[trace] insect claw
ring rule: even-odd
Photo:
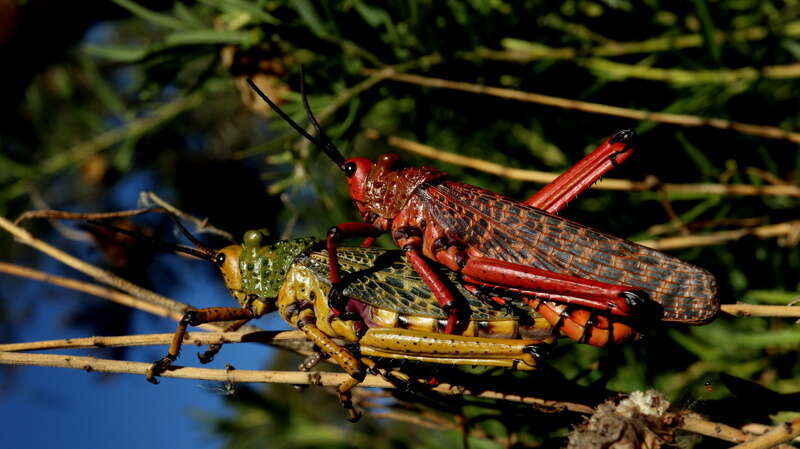
[[[661,319],[663,315],[663,307],[657,302],[652,300],[647,292],[640,290],[630,290],[619,294],[625,301],[627,305],[633,309],[637,320],[643,324],[647,324],[655,322]]]
[[[201,364],[207,364],[213,361],[216,353],[217,352],[210,349],[202,353],[198,352],[197,357]]]
[[[625,129],[618,132],[611,138],[610,143],[622,143],[629,144],[635,139],[636,135],[635,131],[631,129]]]
[[[537,359],[548,358],[555,344],[532,344],[528,346],[523,350]]]
[[[171,365],[174,361],[176,357],[169,354],[168,355],[157,361],[152,364],[148,369],[146,373],[146,380],[154,385],[159,383],[157,376],[161,374],[167,370]]]
[[[649,294],[641,290],[629,290],[621,293],[620,295],[625,301],[627,305],[634,309],[643,307],[647,303],[645,302],[651,301]]]

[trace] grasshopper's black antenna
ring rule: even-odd
[[[110,229],[114,231],[131,237],[135,239],[154,246],[154,247],[182,253],[213,262],[216,260],[216,252],[204,246],[198,249],[178,244],[174,244],[161,241],[130,230],[124,229],[106,222],[98,220],[87,220],[87,223],[100,227]]]
[[[328,137],[316,119],[310,107],[307,96],[305,92],[304,74],[302,66],[300,66],[300,89],[301,97],[307,117],[317,133],[319,139],[321,139],[322,144],[328,147],[333,147],[333,150],[338,153],[338,149],[334,145]]]
[[[301,67],[301,94],[304,106],[308,117],[312,125],[319,135],[319,139],[312,136],[302,127],[293,120],[270,99],[251,79],[247,79],[247,82],[254,91],[269,105],[272,110],[291,126],[301,135],[318,147],[323,150],[334,163],[341,167],[344,160],[344,158],[339,150],[325,134],[311,111],[304,89],[303,73]]]
[[[213,255],[212,257],[216,255],[216,251],[215,251],[204,244],[198,239],[190,233],[176,217],[173,214],[169,213],[167,214],[176,225],[184,236],[188,239],[201,251],[207,254]]]

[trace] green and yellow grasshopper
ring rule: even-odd
[[[227,287],[241,307],[216,307],[189,311],[180,322],[167,355],[152,366],[147,378],[155,383],[155,376],[167,369],[178,356],[187,326],[217,321],[235,321],[228,329],[234,330],[252,319],[277,311],[285,321],[303,331],[325,357],[329,357],[352,377],[338,387],[340,400],[352,419],[359,417],[351,403],[350,390],[364,379],[367,369],[377,368],[375,359],[390,358],[449,365],[497,366],[520,370],[535,370],[540,352],[555,340],[552,326],[525,303],[492,307],[491,303],[479,298],[480,292],[456,281],[454,275],[448,275],[455,288],[472,309],[471,320],[461,335],[442,334],[447,317],[437,304],[435,297],[418,275],[404,260],[401,252],[360,247],[339,249],[339,262],[348,274],[343,294],[350,298],[346,313],[336,315],[328,303],[328,257],[321,242],[313,238],[303,238],[266,244],[266,233],[257,230],[246,232],[242,245],[230,245],[217,252],[200,246],[198,251],[219,267]],[[334,339],[357,344],[357,355],[338,343]]]
[[[553,343],[558,332],[540,313],[559,313],[553,304],[542,308],[542,302],[531,298],[509,301],[479,287],[460,282],[454,273],[442,269],[442,274],[472,311],[468,324],[459,335],[443,334],[447,317],[436,301],[435,296],[398,250],[385,250],[359,247],[339,249],[339,262],[347,274],[342,294],[349,299],[345,313],[337,313],[329,303],[330,288],[328,256],[323,243],[312,237],[268,243],[268,234],[262,230],[247,231],[241,245],[230,245],[218,251],[209,248],[197,240],[176,220],[181,231],[195,244],[195,248],[161,242],[118,227],[102,220],[131,217],[163,208],[104,213],[74,213],[50,210],[32,211],[22,215],[17,221],[35,218],[79,219],[126,234],[161,248],[185,253],[213,262],[220,270],[226,286],[241,307],[215,307],[190,310],[180,320],[167,354],[151,366],[146,377],[152,382],[177,359],[188,326],[212,322],[231,321],[228,330],[236,330],[252,319],[277,311],[285,321],[303,331],[319,351],[300,367],[308,370],[323,357],[329,357],[352,377],[337,388],[341,400],[353,420],[358,416],[351,404],[350,390],[364,379],[367,369],[377,369],[376,359],[395,359],[447,365],[467,365],[501,367],[519,370],[535,370],[540,354]],[[209,361],[220,347],[215,345],[200,357],[202,362]],[[333,339],[343,340],[356,348],[356,354]],[[565,324],[573,321],[567,311],[562,311]],[[498,302],[486,301],[494,297]]]

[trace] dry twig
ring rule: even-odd
[[[741,239],[748,236],[753,236],[763,239],[776,237],[793,236],[800,228],[800,219],[787,222],[742,229],[720,231],[711,233],[686,235],[682,236],[668,237],[652,240],[637,241],[639,244],[659,250],[668,250],[673,249],[715,245],[721,244]]]
[[[138,286],[107,271],[96,267],[66,253],[42,241],[35,238],[28,232],[0,216],[0,228],[4,229],[11,234],[20,242],[32,247],[89,276],[107,285],[126,292],[135,297],[141,299],[170,311],[183,314],[190,306],[178,302]]]
[[[738,303],[734,304],[722,304],[721,311],[728,314],[741,317],[769,317],[792,318],[800,318],[800,307],[792,306],[764,305],[759,305],[743,303]]]
[[[349,379],[349,375],[344,373],[255,370],[238,370],[214,369],[174,366],[162,374],[163,377],[242,383],[276,383],[314,385],[334,387]],[[8,365],[43,366],[77,369],[93,372],[120,373],[145,375],[151,364],[138,362],[120,361],[80,356],[41,354],[29,354],[0,351],[0,364]],[[515,395],[509,395],[491,391],[471,392],[460,387],[444,384],[431,389],[441,394],[460,395],[469,395],[481,398],[503,400],[547,407],[557,411],[568,411],[585,414],[592,414],[593,408],[584,404],[546,400],[539,398]],[[696,415],[687,415],[680,427],[684,430],[733,442],[745,441],[749,435],[737,429],[722,424],[706,421]],[[769,438],[774,444],[788,440],[800,433],[800,424],[793,421],[790,426],[784,426],[754,440],[765,441]],[[369,374],[359,386],[392,389],[396,386],[379,376]],[[748,449],[758,449],[770,446],[747,446]]]
[[[195,225],[196,232],[218,235],[231,242],[236,241],[231,233],[218,228],[210,224],[207,218],[199,219],[173,206],[161,198],[152,191],[140,192],[139,202],[146,206],[151,204],[155,204],[172,214]]]
[[[119,336],[97,336],[82,338],[73,338],[22,343],[0,344],[0,351],[13,352],[40,350],[122,347],[156,345],[169,345],[175,333],[131,335]],[[299,330],[286,331],[229,332],[186,332],[184,339],[184,344],[204,345],[254,342],[263,343],[270,343],[283,340],[306,340],[305,335]]]
[[[155,304],[118,291],[74,279],[51,274],[17,265],[0,262],[0,271],[7,274],[35,280],[86,293],[126,306],[138,309],[155,315],[169,318],[174,320],[179,321],[189,306],[187,305],[171,307],[166,307],[162,304]]]
[[[631,191],[663,191],[669,193],[714,195],[737,196],[781,196],[800,197],[800,187],[793,185],[771,185],[759,186],[743,184],[714,184],[710,183],[692,184],[675,184],[661,183],[654,179],[646,181],[635,181],[624,179],[605,178],[591,187],[602,190]],[[384,140],[387,144],[399,149],[411,152],[436,160],[515,180],[545,184],[550,182],[557,177],[559,173],[514,168],[441,150],[421,143],[394,136],[383,136],[375,129],[366,129],[363,134],[368,138],[378,140]]]
[[[173,366],[160,376],[166,377],[229,382],[308,384],[326,386],[337,386],[350,378],[349,374],[343,373],[252,370],[237,370],[214,369]],[[77,369],[93,372],[136,374],[145,375],[152,364],[147,363],[110,360],[91,357],[50,354],[33,354],[10,352],[0,352],[0,364],[11,365],[44,366]],[[511,395],[490,391],[473,392],[460,387],[447,384],[441,384],[431,390],[439,393],[453,395],[469,395],[481,398],[503,400],[547,407],[554,410],[563,410],[581,413],[592,413],[592,408],[583,404],[556,401],[520,395]],[[393,384],[377,375],[368,375],[359,386],[363,387],[395,388]]]
[[[765,449],[773,447],[790,440],[800,435],[800,418],[784,423],[775,427],[771,430],[764,434],[756,437],[748,441],[733,447],[732,449]]]
[[[703,117],[683,114],[677,114],[638,110],[552,96],[510,89],[487,86],[408,74],[393,74],[387,78],[395,81],[429,87],[447,89],[486,95],[566,109],[625,118],[641,121],[648,121],[690,127],[704,126],[719,129],[724,129],[771,139],[787,140],[791,142],[800,143],[800,133],[787,131],[776,127],[737,122],[724,119]],[[374,70],[364,69],[364,73],[369,75],[373,74]]]
[[[746,441],[750,435],[736,428],[723,424],[708,421],[695,414],[690,414],[683,417],[683,421],[681,425],[681,429],[695,433],[735,443]]]

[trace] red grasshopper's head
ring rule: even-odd
[[[343,172],[347,179],[350,196],[356,204],[362,216],[377,212],[381,215],[381,211],[370,205],[371,196],[383,196],[386,191],[385,175],[393,171],[399,158],[396,154],[387,154],[380,157],[376,163],[364,158],[356,158],[344,159],[341,153],[324,132],[314,116],[311,110],[304,92],[301,70],[301,95],[308,118],[317,133],[317,137],[313,136],[289,117],[249,79],[248,83],[251,87],[272,109],[276,113],[305,138],[321,149]],[[412,186],[410,189],[403,186],[396,190],[398,193],[403,190],[409,192],[417,185],[427,179],[441,176],[442,175],[429,176],[425,174],[425,179],[417,180],[417,176],[405,185]],[[390,198],[395,202],[402,202],[404,198]]]
[[[395,154],[383,154],[375,164],[367,158],[352,158],[345,160],[339,165],[347,179],[349,193],[351,198],[358,203],[367,201],[367,192],[369,189],[369,184],[375,180],[379,180],[386,173],[393,170],[399,160],[399,156]]]

